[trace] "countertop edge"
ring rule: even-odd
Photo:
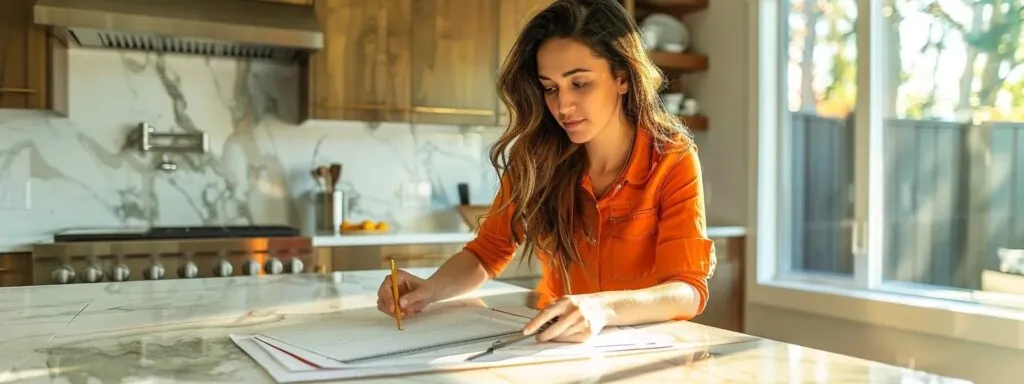
[[[454,232],[397,233],[385,234],[367,234],[310,236],[314,247],[368,246],[414,244],[453,244],[470,242],[476,236],[476,232]],[[19,237],[8,239],[0,239],[0,253],[19,253],[32,252],[33,245],[52,243],[52,236],[40,237]],[[744,226],[715,225],[707,227],[707,235],[711,238],[724,238],[745,236],[747,232]]]

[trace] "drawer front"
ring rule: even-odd
[[[0,287],[9,287],[30,285],[32,276],[31,253],[0,253]]]
[[[390,268],[390,261],[393,257],[398,268],[408,268],[439,267],[453,255],[462,249],[463,244],[412,244],[408,245],[367,246],[349,247],[338,247],[331,249],[333,270],[338,271],[367,270],[377,270]]]

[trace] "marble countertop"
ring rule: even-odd
[[[318,274],[130,282],[2,288],[0,294],[0,382],[38,383],[189,382],[272,382],[271,378],[227,337],[233,333],[253,333],[269,327],[295,323],[349,309],[375,306],[375,291],[387,270]],[[679,340],[696,343],[695,348],[620,357],[441,373],[385,379],[391,382],[464,382],[517,383],[530,381],[589,382],[615,381],[640,382],[727,382],[731,383],[808,382],[836,383],[963,382],[914,371],[713,328],[689,322],[675,322],[656,325]],[[468,298],[490,306],[523,306],[529,299],[529,291],[492,280]],[[411,269],[414,274],[427,276],[431,269]]]
[[[454,231],[450,232],[418,233],[359,234],[352,234],[328,236],[312,236],[313,246],[320,247],[364,246],[408,244],[441,244],[464,243],[470,241],[475,237],[475,233],[466,231]],[[747,233],[743,226],[709,226],[707,230],[710,238],[719,238],[743,236]]]
[[[440,231],[438,232],[404,232],[380,234],[366,234],[311,236],[313,245],[317,247],[366,246],[408,244],[442,244],[465,243],[475,238],[475,233],[467,231]],[[0,239],[0,253],[12,253],[31,252],[33,244],[46,243],[52,243],[52,235],[46,236],[28,236],[12,237]],[[712,238],[719,238],[743,236],[747,233],[743,226],[708,226],[708,236]]]

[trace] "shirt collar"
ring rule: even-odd
[[[625,177],[626,181],[631,184],[640,184],[646,182],[657,163],[660,157],[658,152],[654,148],[654,144],[650,136],[645,129],[637,128],[632,150],[632,154],[628,162]]]

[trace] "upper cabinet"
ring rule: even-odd
[[[495,86],[498,63],[498,0],[413,0],[412,69],[412,122],[455,124],[493,125],[497,123],[498,100],[495,90]]]
[[[411,21],[411,0],[318,0],[315,5],[324,33],[324,48],[309,58],[308,94],[311,118],[335,120],[387,121],[409,121],[411,114],[411,36],[413,28]]]
[[[47,88],[47,56],[48,50],[46,28],[32,23],[32,8],[35,0],[2,0],[0,4],[0,108],[20,108],[43,109],[48,107]]]
[[[315,0],[255,0],[258,1],[273,2],[289,4],[310,6],[314,5]]]
[[[315,6],[325,32],[325,48],[310,57],[308,82],[309,117],[316,119],[480,125],[495,125],[501,123],[506,115],[495,90],[499,68],[527,17],[552,1],[545,0],[316,0]]]
[[[553,0],[500,0],[500,15],[498,35],[498,69],[500,69],[519,36],[522,29],[531,18],[552,3]],[[498,98],[498,125],[506,125],[508,121],[508,111]]]

